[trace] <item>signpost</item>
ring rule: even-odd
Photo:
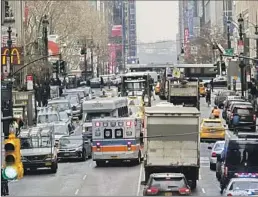
[[[234,53],[234,49],[232,48],[230,49],[226,49],[225,52],[226,55],[233,55]]]

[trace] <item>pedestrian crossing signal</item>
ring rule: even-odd
[[[9,136],[9,138],[5,140],[4,144],[5,154],[5,165],[3,170],[3,174],[2,174],[5,179],[10,180],[21,179],[23,176],[24,172],[23,165],[21,161],[20,144],[20,139],[16,138],[15,134],[13,133],[12,132]]]

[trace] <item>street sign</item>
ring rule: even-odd
[[[26,80],[27,78],[27,90],[33,90],[33,76],[31,75],[27,75]]]
[[[232,48],[230,49],[226,49],[225,51],[226,55],[231,55],[231,57],[234,53],[234,49]]]

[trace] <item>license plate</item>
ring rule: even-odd
[[[167,192],[166,191],[165,196],[172,196],[172,192]]]
[[[64,153],[64,156],[69,156],[71,154],[67,153]]]
[[[111,156],[111,158],[118,158],[118,156]]]
[[[51,162],[47,162],[46,161],[45,166],[51,166],[53,164]]]

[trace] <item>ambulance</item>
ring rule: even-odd
[[[115,118],[111,117],[106,117],[108,118],[94,119],[92,121],[92,157],[93,161],[95,161],[97,166],[104,166],[108,162],[117,162],[128,161],[132,162],[136,164],[140,164],[143,159],[144,155],[143,150],[142,127],[142,122],[140,118],[132,117]]]

